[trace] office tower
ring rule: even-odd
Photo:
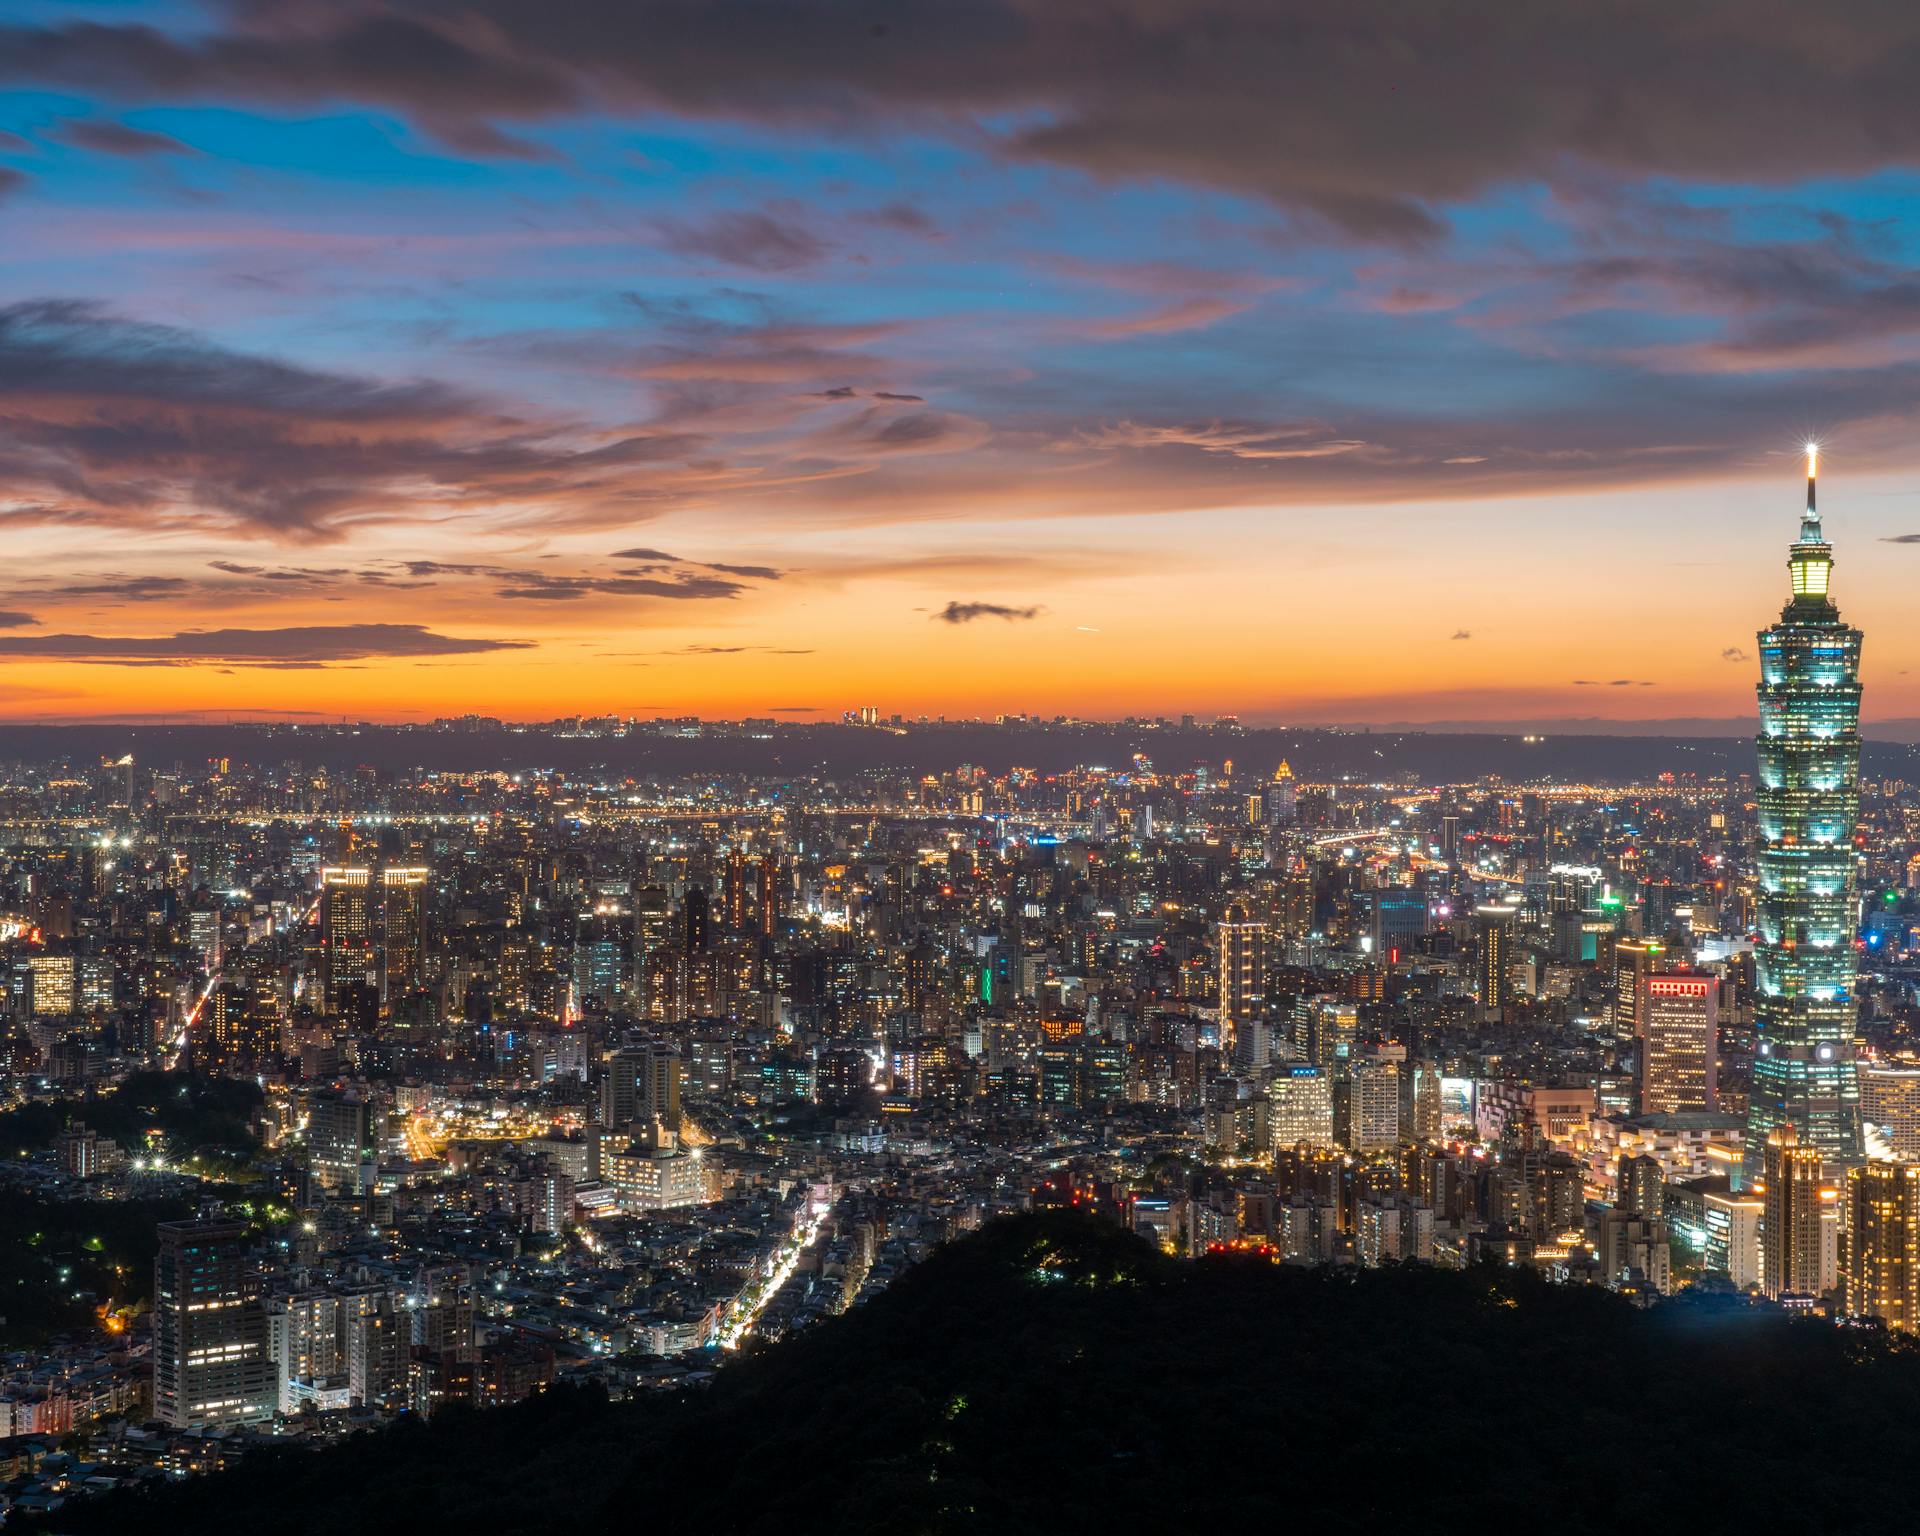
[[[1291,824],[1297,817],[1297,783],[1288,761],[1282,760],[1274,772],[1266,797],[1268,823],[1276,827]]]
[[[1644,1032],[1645,983],[1664,952],[1664,947],[1656,942],[1621,938],[1613,944],[1613,998],[1608,1017],[1614,1038],[1622,1043],[1640,1038]]]
[[[1399,1145],[1401,1096],[1399,1063],[1390,1059],[1370,1059],[1355,1063],[1351,1072],[1348,1145],[1352,1151],[1363,1152],[1390,1149]]]
[[[337,1014],[360,1010],[352,986],[372,987],[379,1012],[387,1013],[395,999],[424,982],[425,940],[425,905],[428,869],[409,866],[364,867],[330,866],[321,870],[321,986],[327,1012]]]
[[[1664,973],[1647,976],[1641,984],[1639,1076],[1641,1113],[1713,1112],[1717,1107],[1717,979],[1707,975]]]
[[[1331,1082],[1327,1073],[1314,1066],[1295,1064],[1283,1067],[1268,1084],[1270,1141],[1275,1153],[1303,1145],[1327,1148],[1334,1146]]]
[[[1801,1142],[1840,1162],[1858,1160],[1863,1155],[1858,1086],[1852,1042],[1856,1015],[1855,859],[1852,841],[1859,808],[1860,632],[1843,624],[1828,592],[1832,555],[1815,505],[1815,453],[1809,448],[1806,513],[1789,558],[1792,592],[1778,622],[1758,634],[1760,658],[1757,811],[1756,1047],[1747,1138],[1748,1167],[1759,1164],[1773,1129],[1790,1124]]]
[[[1793,1124],[1785,1123],[1770,1131],[1763,1153],[1763,1193],[1765,1204],[1762,1226],[1763,1287],[1769,1297],[1821,1294],[1830,1279],[1822,1207],[1826,1197],[1820,1148],[1802,1143]]]
[[[1849,1169],[1844,1193],[1842,1278],[1844,1310],[1851,1316],[1877,1318],[1893,1329],[1909,1333],[1920,1329],[1920,1164],[1873,1161]]]
[[[1263,1005],[1266,931],[1245,902],[1231,902],[1216,929],[1218,972],[1218,1002],[1222,1042],[1230,1047],[1237,1031],[1256,1017]]]
[[[1430,930],[1429,910],[1426,895],[1413,890],[1392,889],[1368,893],[1370,950],[1372,955],[1382,960],[1394,960]]]
[[[390,1012],[395,1000],[425,982],[425,902],[429,872],[425,867],[389,866],[380,870],[380,920],[379,985],[383,1012]]]
[[[371,870],[364,868],[327,867],[321,871],[320,919],[322,1000],[328,1013],[339,1012],[342,990],[348,982],[366,982],[376,969],[374,934],[374,902]]]
[[[1475,909],[1473,925],[1476,945],[1475,960],[1475,993],[1483,1017],[1496,1018],[1514,1001],[1510,970],[1513,958],[1518,909],[1510,906],[1482,905]]]
[[[1920,1069],[1870,1064],[1859,1068],[1862,1119],[1889,1155],[1898,1160],[1920,1160]]]
[[[41,953],[28,956],[27,963],[29,975],[28,1004],[33,1015],[44,1017],[65,1016],[74,1013],[77,999],[76,958],[72,953]]]
[[[182,1221],[159,1224],[154,1297],[154,1414],[168,1425],[179,1428],[265,1419],[272,1415],[278,1396],[274,1363],[270,1355],[267,1316],[243,1224],[217,1221]]]

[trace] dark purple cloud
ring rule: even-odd
[[[119,122],[80,120],[62,124],[55,135],[63,142],[85,149],[116,156],[137,158],[163,154],[192,155],[200,152],[191,146],[169,135],[138,129]]]
[[[1516,179],[1549,178],[1583,163],[1623,174],[1775,181],[1873,171],[1920,155],[1920,117],[1911,88],[1920,14],[1886,3],[1811,9],[1788,0],[1700,0],[1680,6],[1572,0],[1546,8],[1452,0],[1388,8],[1331,7],[1318,0],[1160,0],[1122,6],[1085,0],[891,0],[573,0],[410,0],[233,0],[224,27],[175,36],[148,24],[80,20],[0,29],[0,71],[16,82],[82,88],[126,102],[232,100],[309,107],[348,99],[401,111],[473,154],[532,153],[523,138],[500,128],[594,109],[827,125],[879,134],[905,128],[990,136],[1008,154],[1062,163],[1101,177],[1182,179],[1268,198],[1372,238],[1418,240],[1440,227],[1439,207]]]
[[[951,601],[931,616],[935,621],[953,625],[968,624],[985,617],[1005,621],[1021,621],[1035,619],[1042,610],[1037,606],[1013,606],[979,601],[965,602]]]
[[[685,465],[702,440],[673,431],[594,431],[511,416],[430,379],[393,383],[238,353],[175,328],[124,319],[94,304],[44,300],[0,308],[0,479],[21,504],[44,507],[43,519],[142,525],[163,520],[314,543],[337,538],[354,522],[515,506],[554,522],[631,522],[704,482],[708,474]]]
[[[713,214],[697,220],[659,220],[656,230],[660,245],[674,253],[762,272],[787,272],[810,266],[824,259],[830,247],[794,216],[779,216],[767,211],[732,211]]]
[[[481,653],[523,648],[529,641],[448,637],[416,624],[369,623],[332,626],[186,631],[164,636],[99,636],[80,634],[0,637],[0,657],[138,665],[220,662],[254,665],[313,665],[380,658],[427,657]]]

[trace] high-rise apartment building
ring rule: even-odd
[[[1831,1282],[1832,1272],[1825,1208],[1831,1192],[1824,1182],[1822,1153],[1817,1146],[1802,1143],[1795,1128],[1788,1122],[1770,1132],[1763,1151],[1763,1196],[1765,1204],[1761,1227],[1763,1287],[1768,1297],[1821,1294]]]
[[[1920,1164],[1873,1161],[1849,1169],[1844,1195],[1841,1269],[1845,1310],[1852,1316],[1878,1318],[1889,1328],[1905,1332],[1920,1330]]]
[[[1476,945],[1475,962],[1475,992],[1483,1016],[1496,1017],[1513,1002],[1513,991],[1511,975],[1519,908],[1500,905],[1483,905],[1475,909],[1473,924]]]
[[[1247,903],[1236,901],[1229,905],[1215,932],[1218,960],[1218,1003],[1223,1043],[1230,1044],[1238,1031],[1256,1017],[1263,1006],[1266,934],[1265,924],[1257,921]]]
[[[312,1175],[324,1188],[360,1192],[363,1167],[369,1167],[378,1155],[373,1134],[372,1108],[362,1094],[328,1090],[311,1095],[306,1136]]]
[[[1364,1152],[1392,1149],[1400,1143],[1401,1064],[1391,1059],[1369,1059],[1353,1064],[1350,1081],[1348,1144],[1353,1151]]]
[[[1832,556],[1815,503],[1815,452],[1809,448],[1806,513],[1788,558],[1792,593],[1777,622],[1758,634],[1761,671],[1759,686],[1756,1019],[1757,1037],[1746,1150],[1749,1171],[1760,1166],[1771,1134],[1778,1126],[1793,1126],[1801,1142],[1838,1161],[1857,1161],[1862,1155],[1859,1093],[1853,1048],[1856,1002],[1854,831],[1859,809],[1860,632],[1843,624],[1829,593]]]
[[[186,1221],[160,1224],[154,1286],[154,1414],[176,1429],[270,1418],[278,1397],[275,1366],[270,1352],[267,1314],[255,1265],[246,1243],[246,1228],[238,1222]]]

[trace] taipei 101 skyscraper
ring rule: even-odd
[[[1829,594],[1832,555],[1816,505],[1817,448],[1808,445],[1806,511],[1788,559],[1792,594],[1775,623],[1758,634],[1761,674],[1759,685],[1756,1012],[1758,1034],[1745,1150],[1749,1176],[1758,1172],[1768,1134],[1785,1124],[1832,1162],[1856,1162],[1863,1156],[1854,1039],[1857,1004],[1855,828],[1859,809],[1861,632],[1844,624]]]

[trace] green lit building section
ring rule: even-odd
[[[1834,1161],[1858,1161],[1863,1155],[1853,1038],[1856,1019],[1856,868],[1853,838],[1859,810],[1860,631],[1843,624],[1829,594],[1832,557],[1816,506],[1813,450],[1809,450],[1807,508],[1789,559],[1792,595],[1776,624],[1759,633],[1758,840],[1757,1046],[1746,1145],[1748,1175],[1756,1175],[1767,1134],[1785,1122]]]

